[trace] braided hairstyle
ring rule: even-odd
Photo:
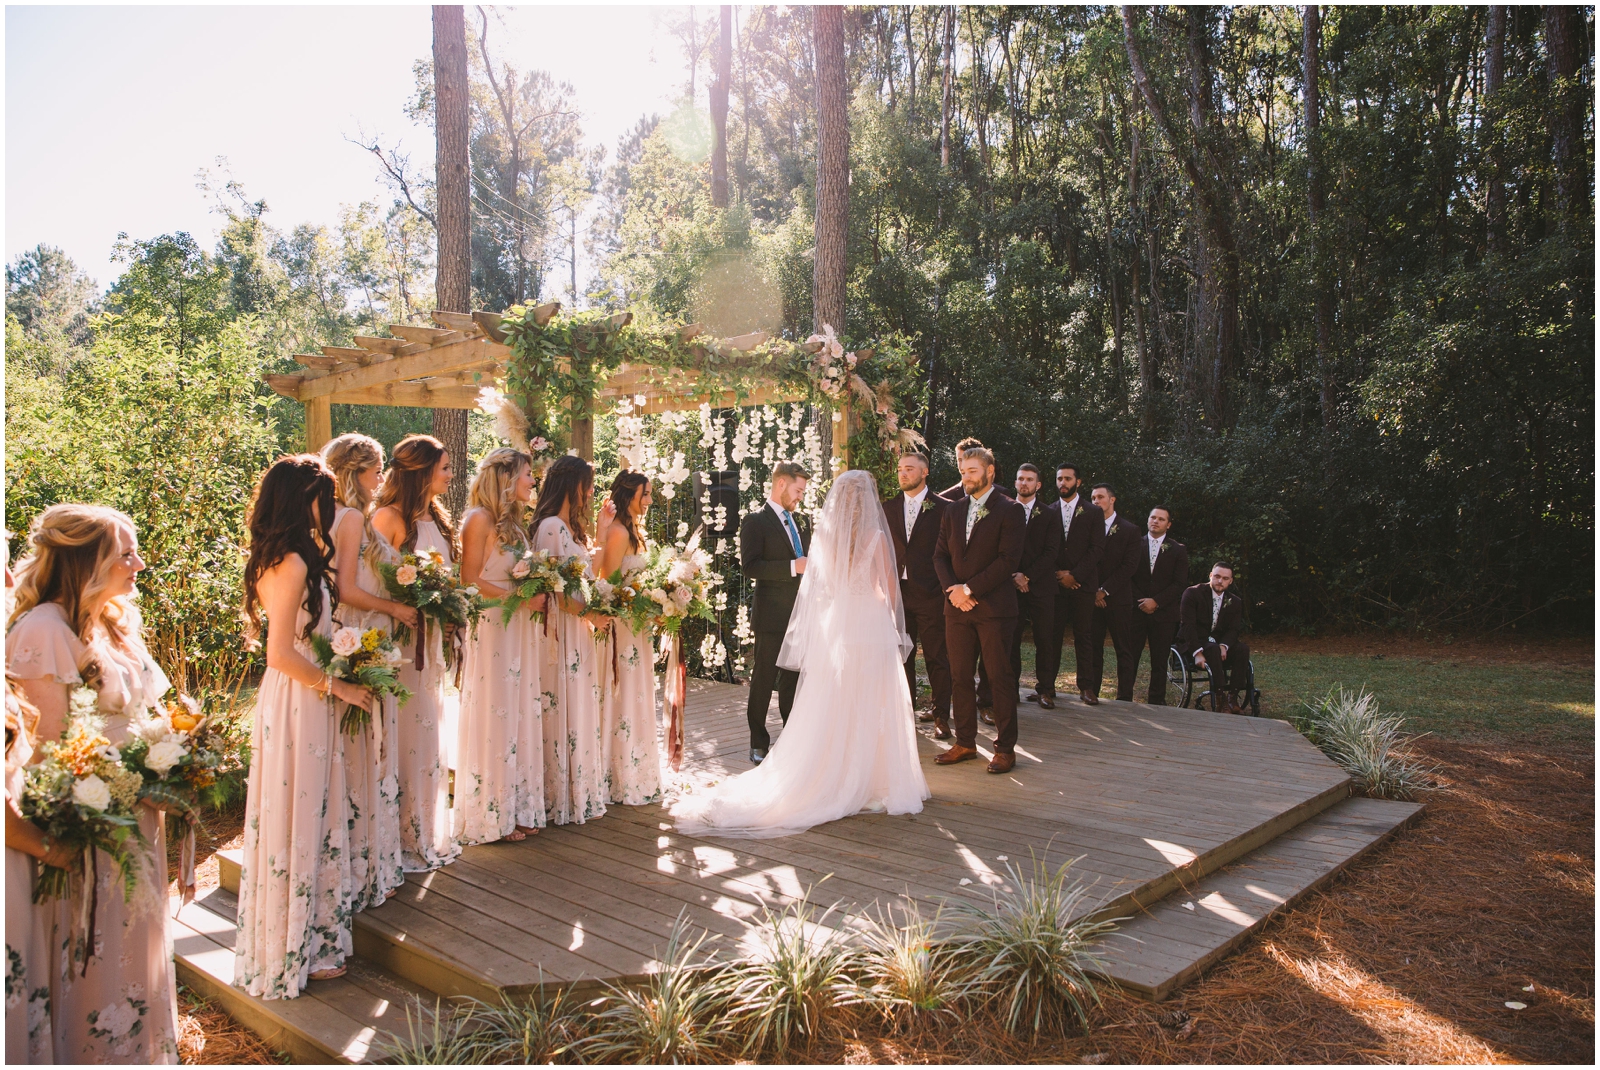
[[[527,505],[516,496],[516,484],[523,470],[531,467],[531,459],[527,454],[510,447],[499,447],[487,454],[480,462],[469,492],[469,506],[483,508],[494,522],[497,544],[507,548],[525,547],[528,541],[526,522]]]
[[[311,617],[301,636],[308,639],[321,619],[324,583],[331,599],[330,612],[338,606],[338,586],[332,574],[333,547],[332,522],[335,509],[335,477],[318,454],[300,454],[281,457],[260,479],[249,514],[250,546],[246,567],[244,616],[248,636],[253,639],[260,632],[261,610],[258,587],[261,576],[294,553],[306,564],[306,595],[302,604]]]
[[[443,443],[432,435],[414,434],[405,437],[395,446],[390,464],[389,475],[379,494],[378,508],[394,506],[402,516],[405,527],[405,536],[397,550],[414,551],[416,544],[418,522],[428,515],[438,526],[451,548],[452,556],[459,556],[457,536],[450,514],[438,497],[429,493],[435,469],[447,452]]]
[[[610,497],[615,506],[617,520],[629,534],[631,548],[637,551],[642,550],[644,545],[643,537],[636,529],[630,507],[632,502],[649,486],[649,478],[641,473],[630,471],[625,469],[616,476],[612,483]]]
[[[594,468],[588,462],[577,456],[567,455],[556,459],[547,470],[540,492],[533,525],[535,532],[544,520],[550,517],[559,517],[569,500],[571,504],[571,528],[574,539],[582,544],[587,541],[585,522],[585,494],[592,494],[594,479]]]
[[[361,486],[359,476],[368,469],[381,469],[384,461],[382,445],[369,436],[357,433],[348,433],[339,436],[326,443],[320,452],[335,478],[335,496],[338,504],[356,509],[362,518],[363,540],[369,558],[375,562],[377,546],[370,520],[375,504],[372,498]]]

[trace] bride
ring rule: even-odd
[[[812,826],[862,812],[917,813],[930,794],[922,771],[903,664],[911,646],[905,627],[893,546],[872,474],[849,470],[835,481],[823,508],[777,664],[800,673],[789,722],[762,764],[701,794],[683,797],[670,808],[680,832],[742,837],[773,837],[798,833]]]

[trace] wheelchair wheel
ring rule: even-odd
[[[1179,700],[1174,704],[1180,708],[1188,708],[1193,680],[1190,668],[1176,648],[1170,648],[1166,666],[1169,702],[1175,695]]]
[[[1253,717],[1260,717],[1260,691],[1256,688],[1253,667],[1253,660],[1248,663],[1247,680],[1247,687],[1248,703]]]

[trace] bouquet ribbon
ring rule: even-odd
[[[419,617],[416,630],[417,638],[414,662],[416,669],[420,672],[426,668],[426,650],[427,618],[419,612]]]
[[[197,815],[192,811],[186,811],[183,816],[185,826],[180,851],[179,874],[179,887],[182,903],[186,905],[194,900],[196,889],[196,843]]]
[[[684,713],[686,697],[686,664],[682,658],[680,635],[674,633],[667,636],[668,652],[663,692],[666,721],[666,741],[669,765],[673,772],[680,771],[684,750]]]

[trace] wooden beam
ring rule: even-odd
[[[757,387],[749,392],[741,403],[736,392],[728,391],[706,396],[690,393],[649,396],[643,406],[634,406],[631,415],[648,415],[669,412],[698,410],[702,404],[709,403],[714,408],[750,407],[762,405],[807,401],[805,392],[778,386]]]
[[[300,400],[299,390],[304,380],[301,375],[272,373],[263,376],[263,381],[273,390],[282,396],[296,400]]]
[[[360,388],[448,374],[481,365],[503,361],[509,357],[509,348],[491,342],[484,338],[471,338],[439,347],[423,348],[421,352],[396,357],[392,360],[306,382],[301,387],[302,400],[310,397],[325,396]]]
[[[331,406],[327,398],[316,398],[304,403],[306,446],[307,452],[318,452],[332,438],[331,427]]]
[[[678,334],[680,342],[687,342],[697,337],[704,332],[704,325],[697,323],[692,323],[686,325],[679,329]]]
[[[320,348],[323,355],[337,358],[345,362],[365,366],[373,361],[374,353],[370,350],[358,348],[323,346]]]
[[[495,342],[504,344],[506,336],[501,326],[504,318],[501,314],[482,311],[471,313],[471,318],[478,327]]]
[[[293,359],[304,367],[325,371],[337,370],[343,367],[353,366],[338,358],[320,354],[294,354]]]
[[[396,324],[389,327],[391,334],[409,343],[433,347],[461,340],[465,337],[462,332],[449,329]]]
[[[536,325],[541,327],[545,326],[562,307],[559,301],[537,305],[533,310],[533,318]]]
[[[343,404],[453,409],[477,409],[480,385],[458,383],[450,378],[382,384],[338,392],[328,397],[331,402]]]
[[[482,328],[477,322],[472,314],[440,311],[436,310],[431,313],[431,319],[442,327],[461,332],[464,336],[482,332]]]
[[[744,352],[753,350],[770,339],[769,335],[761,331],[757,331],[724,340],[724,345],[729,349]]]

